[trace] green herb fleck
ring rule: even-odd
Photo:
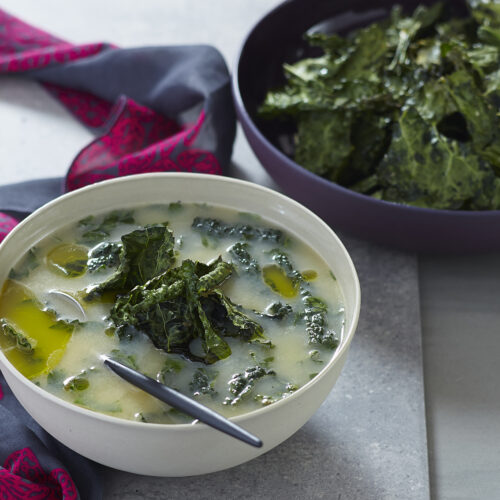
[[[88,379],[85,375],[85,372],[82,372],[81,374],[70,377],[65,380],[63,384],[64,390],[73,392],[74,391],[83,391],[87,389],[90,385]]]

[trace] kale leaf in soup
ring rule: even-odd
[[[232,275],[232,265],[219,259],[208,265],[187,259],[181,262],[180,266],[167,269],[143,285],[138,284],[129,293],[120,295],[110,313],[110,317],[120,337],[130,337],[141,331],[150,337],[155,346],[167,352],[180,353],[191,359],[211,363],[231,355],[231,349],[223,337],[228,335],[249,340],[259,340],[264,337],[261,326],[243,313],[218,289]],[[195,338],[200,338],[205,356],[201,358],[190,351],[190,344]]]

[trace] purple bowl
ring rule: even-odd
[[[313,210],[336,230],[344,231],[358,237],[381,244],[418,252],[439,253],[445,252],[460,253],[495,251],[500,250],[500,211],[458,211],[418,208],[375,199],[349,190],[310,172],[293,161],[278,146],[280,138],[291,134],[293,129],[287,122],[260,120],[256,115],[256,110],[263,100],[267,90],[283,84],[282,64],[315,54],[303,40],[303,34],[312,27],[322,24],[330,31],[345,32],[359,26],[387,16],[394,2],[381,0],[290,0],[281,4],[262,18],[252,29],[242,45],[232,83],[234,99],[238,117],[248,141],[260,162],[284,192]],[[410,0],[397,2],[410,12],[418,5],[434,3],[427,1]],[[458,14],[465,12],[464,2],[453,1],[453,5]]]

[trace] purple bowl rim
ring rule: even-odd
[[[250,128],[253,134],[284,161],[286,165],[299,173],[302,173],[311,180],[318,182],[325,187],[329,187],[339,191],[344,194],[352,196],[361,202],[371,204],[377,207],[384,207],[398,210],[416,215],[421,214],[425,216],[446,216],[467,219],[495,218],[500,216],[500,210],[456,210],[419,207],[378,199],[356,192],[324,178],[310,171],[298,164],[276,147],[266,138],[255,124],[247,110],[239,89],[239,74],[240,62],[249,40],[262,23],[293,3],[297,3],[304,0],[286,0],[270,10],[254,23],[240,45],[236,55],[234,69],[231,80],[231,86],[239,121]]]

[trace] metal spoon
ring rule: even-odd
[[[262,447],[262,441],[257,437],[211,409],[171,388],[153,379],[106,355],[102,355],[103,363],[120,377],[137,387],[175,408],[222,432],[227,434],[255,447]],[[86,314],[81,304],[73,296],[58,290],[51,290],[45,294],[53,303],[57,302],[67,307],[72,306],[75,312],[74,317],[81,321],[86,321]]]

